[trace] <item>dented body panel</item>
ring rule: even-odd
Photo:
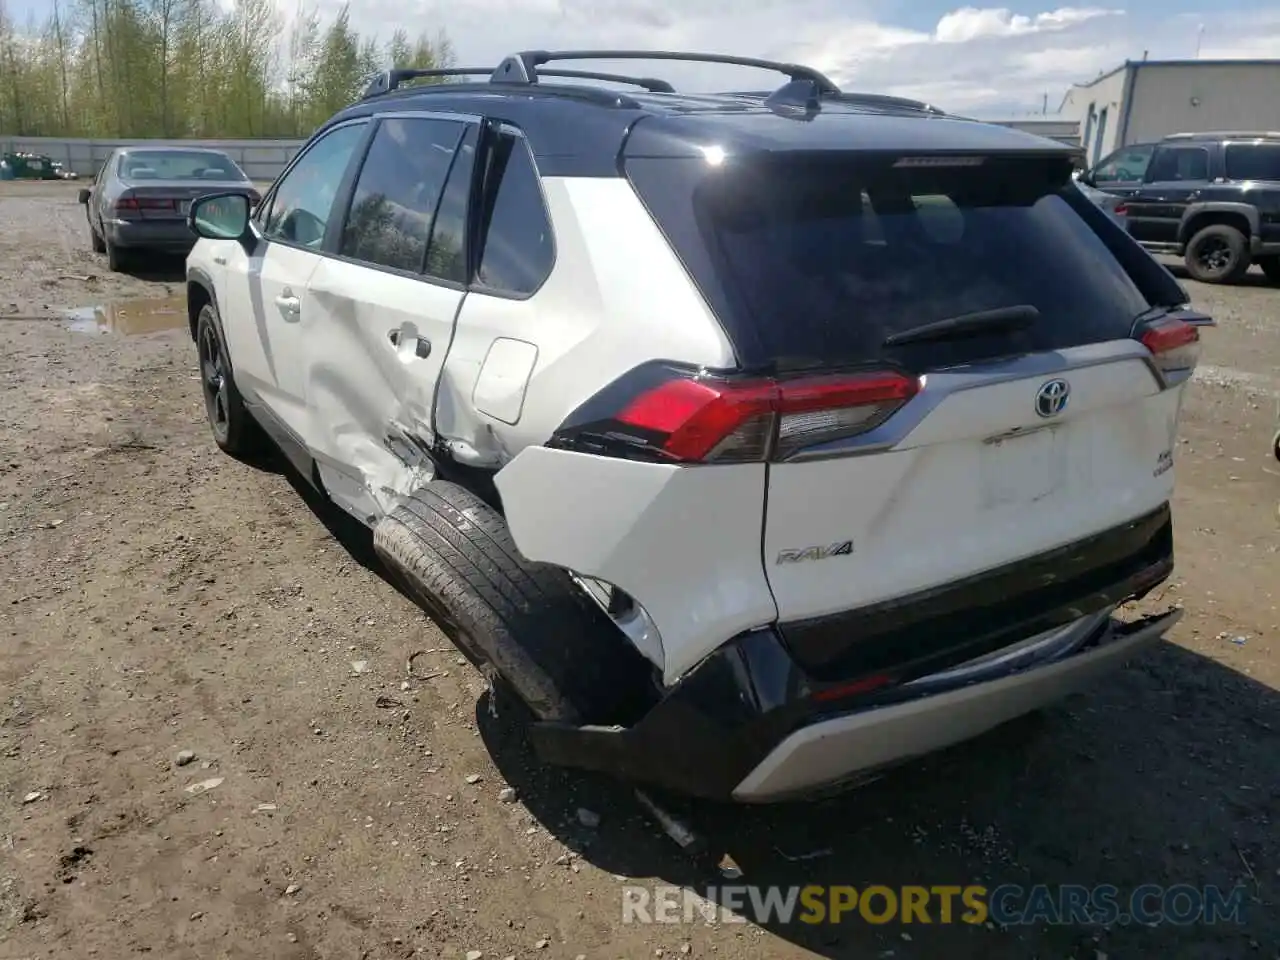
[[[463,295],[461,291],[388,272],[379,272],[372,281],[365,266],[334,258],[325,258],[312,275],[307,291],[313,322],[305,353],[307,403],[311,419],[306,440],[313,453],[361,484],[384,513],[430,474],[428,452],[434,440],[433,411],[435,390]]]
[[[528,447],[495,477],[512,534],[523,555],[599,578],[628,592],[653,620],[661,637],[664,681],[670,685],[731,636],[775,620],[777,613],[760,560],[760,533],[764,509],[766,470],[764,464],[690,469],[664,464],[644,464],[540,447]]]

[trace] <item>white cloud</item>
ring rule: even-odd
[[[885,0],[409,0],[350,0],[353,27],[387,38],[395,28],[445,30],[452,40],[461,66],[489,66],[516,49],[619,48],[697,50],[805,62],[823,70],[846,88],[918,97],[947,109],[978,114],[1039,110],[1046,94],[1053,109],[1067,87],[1130,59],[1193,57],[1198,23],[1208,24],[1201,42],[1203,57],[1280,56],[1280,12],[1169,17],[1155,8],[1147,15],[1099,6],[1069,6],[1021,15],[1006,8],[962,6],[942,16],[931,29],[902,26]],[[631,72],[663,76],[684,89],[739,89],[773,82],[758,73],[718,67],[644,63],[627,65]],[[319,0],[330,14],[339,0]]]
[[[934,36],[941,43],[962,43],[986,37],[1010,37],[1046,31],[1061,31],[1096,18],[1121,14],[1123,11],[1089,8],[1064,8],[1031,16],[1016,15],[1006,8],[984,8],[964,7],[943,16],[938,22]]]

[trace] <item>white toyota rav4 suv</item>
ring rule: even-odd
[[[212,195],[195,202],[188,223],[201,238],[187,260],[190,317],[213,434],[224,451],[243,456],[268,437],[315,487],[367,525],[390,571],[486,673],[529,706],[533,746],[544,759],[709,798],[768,801],[829,790],[871,770],[965,739],[1094,681],[1161,638],[1178,612],[1121,623],[1114,611],[1167,578],[1173,567],[1170,503],[1179,408],[1206,323],[1171,276],[1073,185],[1071,149],[1012,129],[960,119],[918,102],[844,92],[805,66],[695,54],[601,51],[516,54],[492,71],[392,71],[315,133],[253,212],[242,196]],[[775,70],[789,79],[773,93],[679,94],[665,81],[547,67],[568,58],[718,61]]]

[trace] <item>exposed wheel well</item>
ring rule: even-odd
[[[1196,215],[1187,221],[1183,228],[1183,241],[1187,242],[1199,232],[1206,227],[1219,224],[1235,228],[1248,239],[1252,233],[1249,220],[1241,213],[1207,211]]]
[[[196,332],[199,315],[204,306],[213,302],[213,297],[209,290],[199,281],[189,280],[187,284],[187,305],[190,334],[194,343],[196,336]]]

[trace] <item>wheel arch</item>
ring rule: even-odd
[[[190,335],[194,343],[196,338],[198,319],[201,311],[205,305],[212,304],[217,312],[218,306],[212,278],[200,267],[189,267],[187,273],[187,309]]]
[[[1186,243],[1200,231],[1206,227],[1219,224],[1232,227],[1240,231],[1247,241],[1258,234],[1260,220],[1257,209],[1248,204],[1238,203],[1208,203],[1190,205],[1184,215],[1179,238],[1181,242]]]

